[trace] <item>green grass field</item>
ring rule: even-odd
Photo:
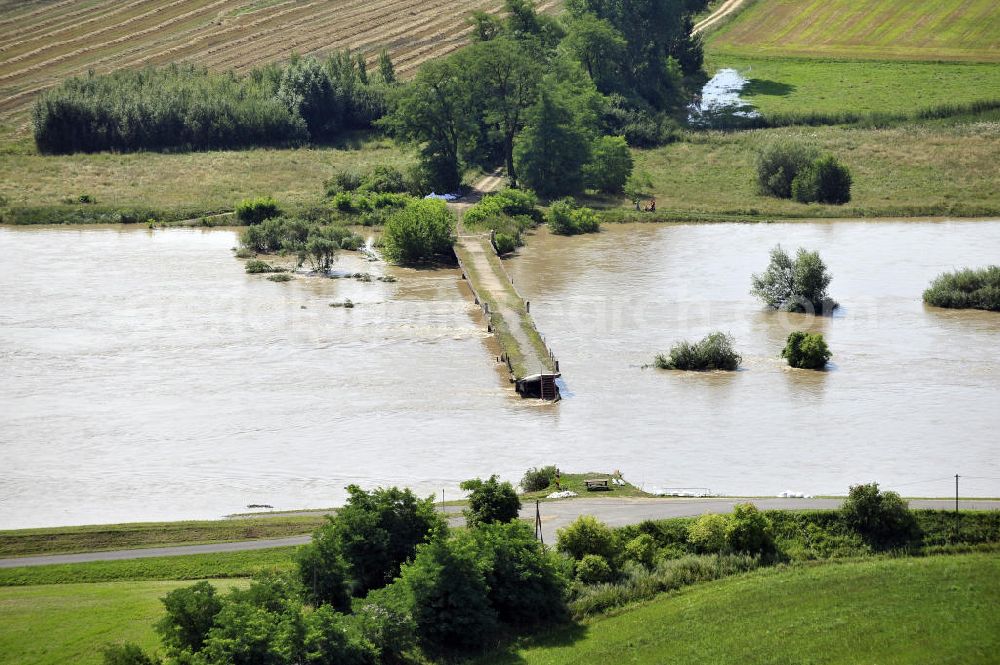
[[[131,641],[153,651],[158,647],[159,639],[152,626],[163,614],[160,598],[173,589],[187,583],[176,581],[148,581],[25,587],[0,589],[0,665],[88,665],[102,663],[101,649],[111,643]],[[237,580],[212,582],[221,591],[242,583]]]
[[[38,155],[32,147],[22,144],[0,157],[0,194],[10,206],[60,206],[65,199],[87,194],[95,198],[98,206],[155,208],[187,211],[192,217],[207,213],[231,210],[240,199],[260,195],[272,195],[286,204],[309,205],[318,202],[324,195],[323,181],[340,168],[368,169],[377,164],[392,164],[405,168],[414,158],[388,139],[370,139],[360,136],[334,147],[281,150],[257,149],[252,150],[179,153],[80,154],[54,157]]]
[[[193,580],[211,578],[236,578],[251,577],[261,572],[288,570],[292,568],[295,547],[281,547],[257,550],[162,557],[153,557],[128,560],[6,568],[0,569],[0,587],[131,581],[174,580]]]
[[[634,152],[636,168],[651,173],[658,210],[657,215],[640,214],[638,220],[738,218],[753,219],[940,215],[987,216],[1000,214],[1000,190],[997,186],[997,164],[1000,159],[1000,124],[994,119],[962,124],[931,122],[878,130],[853,127],[792,127],[744,132],[709,132],[688,134],[686,140],[660,148]],[[833,153],[849,167],[853,175],[852,201],[842,206],[806,204],[759,195],[756,191],[754,157],[756,147],[777,137],[791,137]]]
[[[691,587],[606,618],[546,634],[505,655],[481,660],[482,665],[577,665],[581,663],[620,662],[655,665],[702,663],[782,664],[865,663],[869,664],[992,663],[1000,646],[1000,613],[996,612],[996,601],[1000,594],[1000,558],[994,553],[919,558],[881,559],[767,570]]]
[[[957,60],[987,62],[1000,62],[1000,22],[994,0],[756,0],[707,39],[708,50],[714,53],[726,52],[754,57],[773,55],[886,60]]]
[[[963,104],[984,100],[1000,100],[1000,65],[979,63],[925,63],[890,61],[857,61],[738,56],[722,52],[709,52],[707,68],[710,74],[723,67],[735,68],[750,81],[741,96],[767,117],[777,114],[840,113],[907,115],[916,111],[951,104]]]
[[[279,538],[311,533],[327,521],[321,513],[299,516],[265,518],[261,517],[208,521],[191,521],[78,526],[0,531],[0,558],[33,555],[140,548],[167,545],[211,543]]]

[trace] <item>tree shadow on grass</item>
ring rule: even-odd
[[[796,85],[776,81],[761,79],[751,79],[742,92],[749,95],[787,96],[796,90]]]
[[[587,626],[573,622],[554,627],[519,639],[515,642],[500,648],[493,654],[484,658],[475,659],[476,665],[522,665],[527,661],[517,652],[522,649],[542,647],[549,648],[571,646],[586,636]]]

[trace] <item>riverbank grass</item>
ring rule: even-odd
[[[73,564],[55,564],[6,568],[0,568],[0,587],[131,581],[217,579],[252,577],[263,572],[292,570],[295,546],[284,547],[253,550],[104,561]]]
[[[315,514],[274,517],[248,517],[221,520],[135,523],[28,529],[0,531],[0,558],[142,548],[177,545],[187,545],[280,538],[309,534],[326,522],[325,514]]]
[[[916,118],[919,112],[934,108],[957,107],[984,101],[1000,102],[1000,68],[996,64],[838,60],[736,55],[725,51],[711,51],[706,56],[708,73],[713,73],[722,68],[734,68],[750,81],[739,95],[768,119],[826,117],[828,124],[836,124],[839,116],[847,123],[851,117],[885,118],[889,117]]]
[[[549,494],[559,491],[569,491],[576,492],[580,497],[593,498],[615,498],[638,497],[651,498],[655,496],[648,493],[626,481],[624,485],[610,483],[607,491],[602,490],[588,491],[585,481],[589,479],[604,479],[621,478],[618,473],[607,473],[592,472],[588,473],[561,473],[559,487],[556,487],[554,480],[541,490],[522,493],[519,498],[525,503],[546,498]]]
[[[737,220],[939,216],[984,217],[1000,215],[1000,193],[994,183],[995,164],[1000,160],[1000,124],[988,114],[969,123],[924,122],[884,129],[833,126],[817,127],[789,127],[741,132],[688,132],[683,140],[660,148],[632,151],[637,170],[650,173],[657,202],[657,213],[632,212],[624,201],[606,201],[604,221]],[[820,152],[834,154],[852,173],[851,201],[844,205],[807,204],[760,195],[755,183],[754,156],[759,146],[782,139],[810,145]]]
[[[604,661],[628,652],[630,662],[653,665],[700,662],[727,662],[737,653],[741,663],[774,663],[776,653],[787,663],[850,662],[922,663],[931,662],[988,662],[1000,646],[1000,615],[994,611],[994,600],[1000,593],[1000,556],[992,553],[914,558],[884,558],[767,569],[686,588],[610,616],[544,633],[501,655],[479,659],[479,665],[568,665]]]
[[[323,199],[324,183],[335,171],[345,169],[366,172],[380,164],[389,164],[405,169],[413,162],[413,156],[388,138],[359,134],[328,147],[169,153],[154,152],[81,154],[58,156],[40,156],[29,145],[7,150],[0,162],[0,196],[7,200],[6,222],[12,223],[23,217],[41,223],[59,223],[69,216],[82,217],[96,210],[106,213],[151,210],[159,221],[192,218],[231,210],[243,199],[267,195],[292,208],[315,205]],[[92,197],[93,204],[65,204],[65,200],[77,200],[82,193]],[[52,210],[47,216],[37,208]]]

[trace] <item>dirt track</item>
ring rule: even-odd
[[[745,0],[726,0],[717,10],[695,25],[692,30],[692,34],[698,34],[715,25],[725,17],[734,12],[743,4]]]

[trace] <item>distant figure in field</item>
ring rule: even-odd
[[[654,197],[650,202],[649,206],[645,209],[648,212],[655,212],[656,210],[656,201]]]

